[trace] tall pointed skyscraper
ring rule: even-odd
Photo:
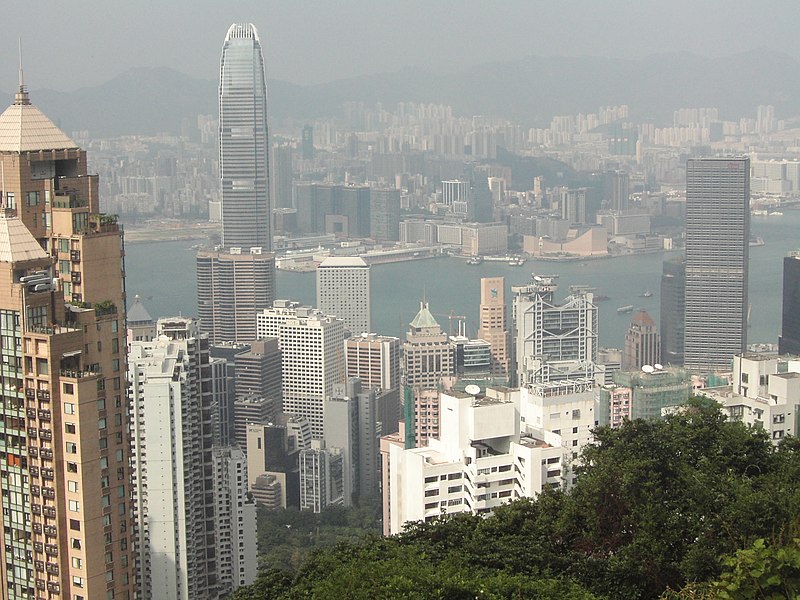
[[[255,325],[256,313],[271,306],[275,296],[274,257],[271,253],[271,215],[266,87],[261,45],[256,28],[251,24],[234,24],[229,29],[223,46],[220,67],[219,104],[219,160],[222,207],[222,248],[201,250],[197,257],[198,313],[203,331],[208,333],[213,344],[226,341],[249,342],[255,339]]]
[[[267,251],[271,250],[269,180],[269,167],[266,81],[261,46],[257,31],[253,24],[233,24],[228,30],[223,47],[220,65],[219,100],[219,161],[222,203],[223,244],[228,247],[260,247]]]

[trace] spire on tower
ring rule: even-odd
[[[17,93],[15,96],[15,100],[14,104],[21,105],[29,105],[30,101],[28,93],[24,83],[24,76],[22,58],[22,51],[21,38],[18,38],[19,66],[19,88]]]

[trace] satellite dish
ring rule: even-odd
[[[657,363],[653,365],[656,370],[663,370],[663,365]]]
[[[645,373],[652,373],[656,370],[653,366],[649,365],[645,365],[641,367],[641,370]]]
[[[465,392],[470,395],[475,396],[479,394],[480,392],[480,386],[474,384],[470,384],[465,387]]]

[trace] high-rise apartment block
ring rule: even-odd
[[[800,355],[800,252],[794,252],[789,256],[784,258],[783,263],[782,323],[779,341],[779,354],[787,354]]]
[[[399,338],[372,334],[349,337],[345,342],[345,366],[347,378],[358,378],[363,389],[376,391],[376,418],[380,425],[380,434],[385,435],[396,430],[401,419],[400,404],[400,343]]]
[[[345,330],[352,335],[371,332],[370,275],[370,267],[361,257],[328,257],[321,262],[316,271],[316,294],[317,308],[325,314],[334,315],[344,321]]]
[[[0,390],[0,418],[4,424],[4,457],[0,466],[3,544],[0,548],[0,596],[9,600],[36,598],[136,597],[131,491],[129,419],[125,397],[125,301],[122,266],[122,233],[115,217],[98,214],[97,176],[87,175],[86,154],[31,103],[22,81],[13,105],[0,114],[0,205],[0,323],[5,383]]]
[[[281,371],[282,365],[278,338],[263,338],[250,343],[250,349],[236,354],[234,360],[236,379],[236,396],[241,397],[254,394],[265,398],[279,400],[282,395],[282,376]]]
[[[642,309],[634,316],[625,335],[625,344],[622,363],[622,370],[633,370],[638,369],[645,365],[661,364],[661,341],[657,326],[648,313]]]
[[[401,193],[399,189],[384,189],[370,188],[370,230],[369,237],[379,242],[399,241],[399,229],[401,210]]]
[[[697,371],[730,370],[732,356],[744,351],[746,345],[748,302],[748,277],[750,202],[750,160],[746,158],[715,158],[689,159],[687,164],[686,217],[686,262],[684,364],[688,369]]]
[[[510,337],[507,321],[507,312],[505,302],[505,289],[503,277],[495,277],[491,278],[481,278],[481,287],[478,337],[491,345],[491,373],[496,376],[508,378],[510,370],[510,359],[509,355]]]

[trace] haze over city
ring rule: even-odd
[[[704,1],[638,2],[634,0],[612,0],[599,3],[586,0],[560,2],[515,0],[493,3],[468,0],[381,2],[362,0],[327,2],[252,1],[231,3],[209,0],[161,2],[155,0],[110,4],[101,0],[85,0],[73,3],[48,1],[14,4],[4,17],[6,33],[0,41],[0,51],[7,58],[0,69],[0,89],[11,91],[16,80],[17,38],[21,36],[29,87],[66,91],[101,84],[129,68],[168,66],[193,77],[215,80],[219,55],[218,38],[225,23],[243,20],[257,23],[262,32],[268,78],[301,84],[311,84],[414,67],[447,73],[480,64],[536,56],[593,56],[639,59],[652,54],[689,52],[708,57],[718,57],[765,47],[800,58],[796,36],[795,3],[790,0],[777,0],[765,3],[715,0]]]
[[[302,598],[637,600],[800,598],[800,64],[795,6],[787,2],[508,2],[442,1],[305,3],[145,2],[125,4],[89,1],[19,5],[6,17],[0,68],[0,573],[0,600],[290,600]]]

